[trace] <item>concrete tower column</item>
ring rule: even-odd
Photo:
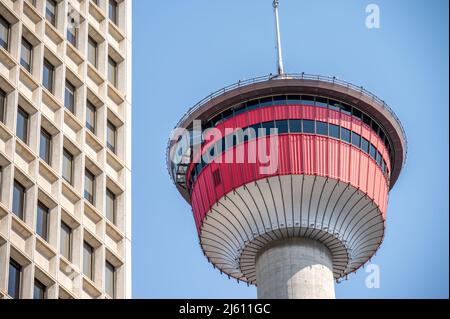
[[[259,252],[256,258],[256,271],[257,293],[258,298],[263,299],[335,299],[332,256],[328,248],[319,241],[303,238],[293,238],[280,240],[270,243]]]

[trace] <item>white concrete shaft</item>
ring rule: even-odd
[[[335,297],[332,260],[332,256],[328,248],[319,241],[303,238],[291,238],[277,241],[270,243],[259,252],[256,259],[256,268],[257,296],[261,299],[334,299]]]

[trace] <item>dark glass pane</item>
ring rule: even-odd
[[[378,150],[377,152],[377,158],[376,160],[379,166],[381,167],[383,159],[381,154]]]
[[[117,62],[115,62],[109,55],[108,57],[108,78],[109,82],[115,86],[117,86]]]
[[[4,123],[5,118],[6,94],[3,90],[0,89],[0,121]]]
[[[352,144],[357,147],[360,148],[361,136],[358,134],[354,132],[350,133],[352,134]]]
[[[326,109],[328,102],[327,104],[328,100],[326,98],[318,97],[316,97],[316,101],[315,105],[321,107],[325,107]]]
[[[315,124],[313,120],[303,120],[303,133],[315,133]]]
[[[341,112],[347,115],[351,115],[352,113],[351,109],[352,109],[349,105],[343,104],[342,103]]]
[[[93,38],[89,36],[88,39],[88,61],[95,67],[97,67],[97,43]]]
[[[369,141],[363,137],[361,139],[361,148],[364,152],[368,154],[369,152]]]
[[[370,155],[375,161],[376,159],[376,151],[377,153],[376,149],[373,144],[370,144]]]
[[[371,125],[371,121],[370,117],[364,114],[363,115],[363,123],[364,123],[370,127]]]
[[[108,220],[114,224],[116,224],[116,195],[108,189],[106,191],[106,216]]]
[[[302,95],[301,98],[302,98],[302,102],[301,103],[305,105],[315,105],[314,98],[314,96],[308,96]]]
[[[259,100],[257,99],[249,101],[246,104],[247,110],[253,110],[258,108],[259,106]]]
[[[271,97],[264,97],[266,98],[261,98],[260,101],[260,105],[261,107],[266,106],[274,105],[273,104],[273,98]]]
[[[25,188],[18,181],[14,180],[13,193],[13,199],[12,212],[21,219],[23,219],[24,215],[24,208],[25,192]]]
[[[86,120],[86,127],[94,134],[96,134],[96,109],[92,104],[90,101],[87,101]]]
[[[77,30],[75,26],[69,24],[67,28],[67,38],[68,42],[72,44],[75,47],[77,47]]]
[[[114,0],[109,0],[109,10],[108,8],[109,15],[109,19],[115,24],[117,24],[117,6],[118,6],[116,1]]]
[[[16,134],[24,143],[28,143],[28,115],[23,109],[19,107],[18,109],[17,118]]]
[[[46,89],[52,93],[53,93],[54,70],[54,67],[48,60],[44,59],[43,76],[43,85]]]
[[[51,163],[50,158],[51,160],[51,137],[49,133],[44,129],[42,127],[40,135],[40,144],[39,155],[41,159],[43,159],[46,163],[50,165]]]
[[[106,292],[110,297],[114,298],[115,296],[115,284],[116,286],[115,279],[115,275],[116,271],[114,266],[106,260],[105,265],[105,288]]]
[[[66,108],[73,113],[74,113],[75,101],[75,86],[67,80],[66,79],[65,86],[65,92],[64,103]]]
[[[379,127],[375,121],[372,121],[372,126],[371,126],[374,132],[378,134],[378,131]]]
[[[281,95],[279,96],[275,96],[273,97],[274,101],[274,104],[277,105],[283,105],[287,104],[286,97],[285,95]]]
[[[276,128],[278,129],[278,134],[282,134],[289,133],[288,120],[279,120],[275,121]]]
[[[0,46],[7,50],[9,49],[9,36],[10,26],[9,22],[4,19],[4,18],[0,16]]]
[[[29,72],[31,73],[32,50],[32,45],[24,38],[22,38],[21,53],[20,62],[23,67]]]
[[[340,128],[338,125],[330,124],[329,125],[329,136],[334,138],[339,139],[340,137],[340,132],[339,134]]]
[[[287,104],[300,104],[301,99],[300,95],[288,95],[287,98]]]
[[[350,130],[349,130],[345,128],[341,127],[341,140],[345,141],[346,142],[350,143]]]
[[[56,7],[57,5],[55,1],[53,0],[47,0],[46,3],[46,10],[45,15],[47,20],[54,26],[56,26]]]
[[[329,104],[328,107],[330,110],[339,111],[340,111],[340,107],[341,107],[339,102],[333,100],[329,100]]]
[[[40,236],[45,240],[47,241],[48,239],[48,223],[49,209],[43,204],[39,201],[38,200],[37,210],[36,229],[36,233]]]
[[[46,286],[36,279],[34,281],[34,286],[33,299],[45,299]]]
[[[84,198],[87,200],[92,204],[94,205],[95,184],[95,175],[88,170],[86,168],[85,173],[85,179]]]
[[[94,251],[93,247],[86,242],[83,242],[83,272],[89,279],[93,280],[93,260],[94,256],[93,255]]]
[[[116,153],[116,128],[113,123],[108,120],[107,123],[107,147],[114,153]]]
[[[317,134],[324,135],[328,135],[328,123],[319,121],[317,121],[316,124],[316,130]]]
[[[16,262],[12,259],[11,258],[9,264],[8,285],[8,293],[11,297],[15,299],[19,299],[20,297],[21,283],[21,275],[22,267]]]
[[[71,228],[68,225],[61,221],[60,245],[60,251],[61,255],[65,257],[67,260],[71,261],[71,250],[72,232]]]
[[[360,120],[362,120],[362,112],[355,108],[352,108],[352,112],[353,116],[354,117]]]
[[[301,133],[302,131],[301,125],[302,120],[298,119],[290,119],[289,122],[290,132],[295,133]]]
[[[62,176],[68,183],[72,184],[73,166],[73,157],[71,153],[69,152],[64,148],[63,151],[63,159]]]
[[[223,120],[227,120],[227,119],[232,117],[233,115],[233,108],[232,110],[231,108],[226,110],[222,113],[223,119]]]
[[[246,106],[244,103],[235,107],[234,108],[234,115],[239,115],[237,114],[245,113],[246,111]]]

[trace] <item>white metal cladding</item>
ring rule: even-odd
[[[225,273],[240,280],[256,285],[255,258],[257,253],[266,243],[279,239],[293,237],[303,237],[318,240],[325,244],[333,254],[333,272],[336,280],[356,270],[372,257],[383,240],[384,232],[384,221],[380,210],[369,197],[349,184],[325,177],[306,175],[284,175],[271,177],[246,184],[225,195],[213,206],[204,219],[200,235],[201,245],[209,261]]]

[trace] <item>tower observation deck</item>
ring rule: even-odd
[[[407,139],[401,124],[394,112],[380,99],[363,88],[333,77],[304,74],[284,74],[279,48],[278,75],[269,75],[238,82],[213,93],[199,102],[181,118],[167,146],[167,165],[170,176],[181,195],[191,205],[201,248],[208,261],[226,275],[257,286],[258,298],[335,298],[334,283],[364,265],[376,252],[384,239],[388,194],[398,178],[407,155]],[[277,48],[280,43],[277,20]],[[278,2],[274,1],[275,12]]]

